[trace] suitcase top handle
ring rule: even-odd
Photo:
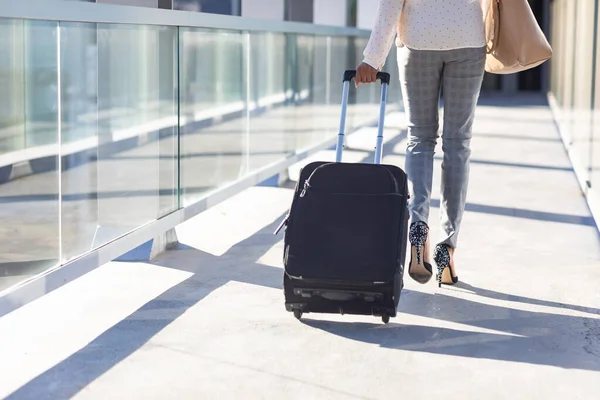
[[[388,84],[389,86],[390,80],[390,74],[385,72],[378,72],[377,74],[377,78],[379,81],[380,79],[382,84]],[[343,78],[343,82],[349,82],[356,77],[356,70],[346,70],[344,73]]]

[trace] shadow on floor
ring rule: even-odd
[[[552,307],[571,310],[586,313],[600,315],[600,309],[596,308],[580,306],[544,300],[536,299],[528,297],[513,295],[490,290],[482,288],[475,287],[465,282],[459,282],[456,286],[456,288],[468,291],[477,296],[492,299],[517,303],[548,307]]]
[[[494,166],[531,169],[553,171],[573,172],[573,168],[568,166],[562,166],[544,165],[508,162],[496,161],[485,160],[470,158],[469,163],[475,165],[481,165]],[[393,152],[393,151],[386,154],[395,156],[406,157],[406,152]],[[444,159],[443,154],[441,155],[434,156],[434,160],[441,161]],[[513,140],[513,137],[506,137],[505,139],[509,140]],[[441,142],[441,138],[437,140]]]
[[[444,294],[435,295],[404,290],[398,312],[466,325],[464,330],[444,327],[413,325],[402,325],[402,314],[387,327],[377,323],[353,323],[349,321],[337,322],[321,320],[311,320],[308,313],[303,320],[304,324],[331,334],[358,341],[375,344],[385,348],[454,356],[476,358],[596,371],[600,371],[600,318],[571,316],[539,312],[525,311],[458,298]],[[522,298],[527,303],[554,307],[558,303]],[[600,310],[572,305],[560,305],[570,309],[582,309],[600,316]],[[512,295],[482,290],[488,294],[493,293],[498,297],[518,299]],[[472,332],[469,327],[499,331],[495,333]]]
[[[497,215],[551,222],[555,222],[595,227],[595,220],[590,216],[583,216],[554,213],[495,206],[467,203],[466,206],[466,211],[471,212],[483,213]],[[389,156],[405,156],[405,153],[399,153],[395,151],[395,147],[400,143],[407,138],[407,130],[402,130],[398,135],[386,142],[382,152],[382,158]],[[572,169],[560,167],[505,163],[480,160],[471,160],[471,163],[477,164],[509,166],[517,168],[536,168],[560,171],[572,171]],[[374,152],[371,152],[359,162],[368,163],[373,163]],[[440,204],[439,199],[431,199],[431,206],[439,208]],[[350,147],[346,150],[352,150]],[[442,157],[435,157],[440,159]]]
[[[252,236],[234,246],[225,254],[218,257],[184,245],[158,258],[153,264],[161,266],[190,272],[194,275],[150,301],[123,320],[104,332],[89,344],[57,365],[35,378],[12,394],[6,399],[67,399],[74,396],[91,383],[139,349],[148,341],[213,291],[231,281],[237,281],[274,288],[282,288],[282,269],[255,263],[264,253],[280,240],[281,236],[274,236],[273,232],[285,216],[282,216]]]
[[[492,206],[472,203],[468,203],[464,206],[467,212],[471,212],[488,214],[527,219],[548,222],[554,222],[592,227],[596,227],[594,218],[590,216],[583,216],[563,214],[538,211],[521,209],[509,207]],[[431,207],[440,208],[440,199],[431,199]]]
[[[541,137],[521,135],[511,134],[502,134],[481,132],[477,132],[477,138],[486,139],[516,140],[517,141],[528,141],[541,142],[554,143],[561,144],[562,142],[559,136],[553,137]]]
[[[306,325],[341,337],[376,344],[385,348],[449,355],[600,371],[600,319],[592,317],[568,316],[548,313],[525,311],[456,298],[443,293],[434,295],[405,290],[400,301],[399,312],[457,323],[467,326],[495,330],[499,333],[479,333],[466,330],[416,325],[401,325],[401,316],[392,324],[385,326],[379,323],[353,323],[351,315],[343,322],[310,320],[310,314],[303,320]],[[161,266],[190,272],[194,275],[150,301],[126,318],[103,333],[85,347],[31,381],[10,395],[7,399],[65,399],[73,397],[95,380],[138,350],[153,337],[212,292],[230,281],[236,281],[280,289],[282,280],[282,270],[255,262],[282,237],[271,234],[282,218],[282,216],[247,239],[235,245],[223,255],[218,257],[184,245],[160,258],[155,264]],[[519,303],[562,308],[600,315],[600,310],[584,307],[510,295],[480,288],[461,283],[462,287],[480,296]]]

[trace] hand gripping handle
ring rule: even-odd
[[[357,70],[345,70],[343,78],[343,82],[349,82],[356,77]],[[389,86],[390,80],[390,74],[385,72],[377,72],[377,79],[381,81],[382,84],[388,84]]]

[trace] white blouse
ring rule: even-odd
[[[376,23],[373,29],[367,46],[364,52],[364,62],[377,69],[382,69],[397,33],[396,45],[421,50],[445,50],[472,47],[485,47],[485,29],[482,8],[486,0],[379,0],[379,4]]]

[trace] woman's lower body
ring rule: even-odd
[[[463,48],[448,50],[415,50],[404,47],[399,49],[398,59],[405,110],[408,122],[408,139],[405,168],[408,176],[411,196],[410,204],[412,257],[409,274],[421,283],[427,282],[432,274],[431,265],[428,261],[428,223],[430,210],[435,148],[439,137],[439,108],[440,90],[443,94],[444,115],[442,133],[442,148],[443,152],[440,207],[440,217],[443,236],[436,246],[434,258],[438,267],[438,283],[456,283],[457,279],[452,267],[452,255],[458,243],[458,237],[465,207],[469,176],[470,145],[474,116],[484,74],[485,58],[485,48]]]

